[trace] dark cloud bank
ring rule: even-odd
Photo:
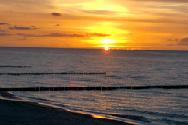
[[[2,22],[0,22],[0,25],[8,25],[8,23]]]
[[[40,29],[34,26],[12,26],[8,28],[11,30],[33,30]]]
[[[188,46],[188,37],[181,39],[178,44],[180,45],[184,45]]]

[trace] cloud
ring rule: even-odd
[[[3,36],[8,36],[10,34],[6,33],[1,33],[0,31],[0,37]]]
[[[5,30],[1,30],[0,28],[0,33],[5,32],[7,32]]]
[[[52,16],[61,16],[61,13],[51,13]]]
[[[92,33],[85,35],[87,36],[100,37],[106,37],[110,36],[110,34],[98,33]]]
[[[8,23],[2,22],[0,22],[0,25],[8,25]]]
[[[5,30],[0,30],[0,38],[1,36],[5,36],[12,35],[10,34]]]
[[[178,44],[179,45],[184,45],[188,46],[188,37],[184,37],[186,38],[181,39]]]
[[[33,30],[40,29],[34,26],[13,26],[8,28],[11,30]]]
[[[133,17],[126,17],[128,16],[123,17],[119,16],[121,17],[106,16],[94,15],[81,15],[66,13],[61,13],[61,18],[59,19],[66,20],[75,20],[79,21],[77,20],[92,21],[103,21],[120,22],[124,23],[127,22],[144,23],[160,23],[171,24],[169,23],[173,24],[177,24],[181,23],[182,24],[186,24],[187,26],[188,22],[188,18],[183,19],[179,18],[180,19],[171,18],[167,17],[169,18],[163,17],[165,18],[160,17],[162,18],[140,18],[139,16]]]
[[[29,12],[46,12],[48,10],[53,8],[51,4],[52,4],[53,1],[51,0],[0,0],[1,9],[7,10],[9,11],[20,12],[24,13]]]
[[[171,42],[178,42],[180,40],[177,38],[169,38],[168,41]]]
[[[90,14],[104,15],[116,14],[116,12],[115,11],[103,10],[81,10],[81,12],[82,12]]]
[[[104,37],[111,36],[109,34],[95,33],[89,33],[83,34],[69,33],[55,33],[43,34],[37,35],[39,34],[26,34],[20,33],[16,35],[19,35],[17,36],[30,37],[65,37],[69,38],[80,37],[84,38],[82,37]]]

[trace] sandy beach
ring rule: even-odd
[[[128,123],[127,124],[122,122],[106,119],[99,119],[93,118],[89,115],[85,115],[76,113],[69,112],[61,109],[56,109],[51,107],[39,105],[35,103],[25,102],[21,102],[4,100],[0,100],[0,117],[1,125],[132,125]]]

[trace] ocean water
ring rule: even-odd
[[[106,52],[102,50],[72,49],[34,48],[0,48],[0,88],[13,87],[92,87],[101,86],[110,87],[133,86],[171,86],[188,85],[188,51],[112,51]],[[149,88],[140,90],[132,89],[123,89],[107,91],[65,91],[15,92],[10,92],[14,95],[24,100],[45,104],[72,111],[83,113],[93,114],[94,117],[104,117],[121,121],[147,125],[184,125],[188,124],[188,88],[176,89],[167,89]],[[11,73],[28,73],[28,75],[11,75]],[[52,73],[44,75],[41,75],[42,73]],[[104,74],[91,74],[93,73],[106,73]],[[62,72],[70,74],[58,74]],[[40,73],[34,76],[32,73]],[[72,73],[82,73],[80,74],[71,74]],[[83,73],[92,73],[90,74],[81,74]]]

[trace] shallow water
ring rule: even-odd
[[[62,49],[20,48],[0,48],[0,74],[5,74],[0,76],[0,87],[28,87],[41,86],[72,87],[79,86],[83,87],[92,86],[148,86],[165,85],[169,86],[174,85],[188,85],[188,52],[182,51],[115,51],[105,52],[101,50]],[[102,115],[109,118],[124,121],[129,121],[142,124],[151,125],[188,124],[188,92],[186,88],[184,89],[158,89],[130,90],[98,91],[71,91],[49,92],[12,92],[17,96],[27,100],[48,104],[55,105],[59,107],[74,111],[80,111]],[[5,73],[27,73],[31,75],[9,75]],[[44,75],[33,75],[30,73],[51,73]],[[103,72],[107,74],[81,74],[84,73],[100,73]],[[69,74],[55,74],[65,72]],[[80,74],[70,74],[72,73],[82,73]]]

